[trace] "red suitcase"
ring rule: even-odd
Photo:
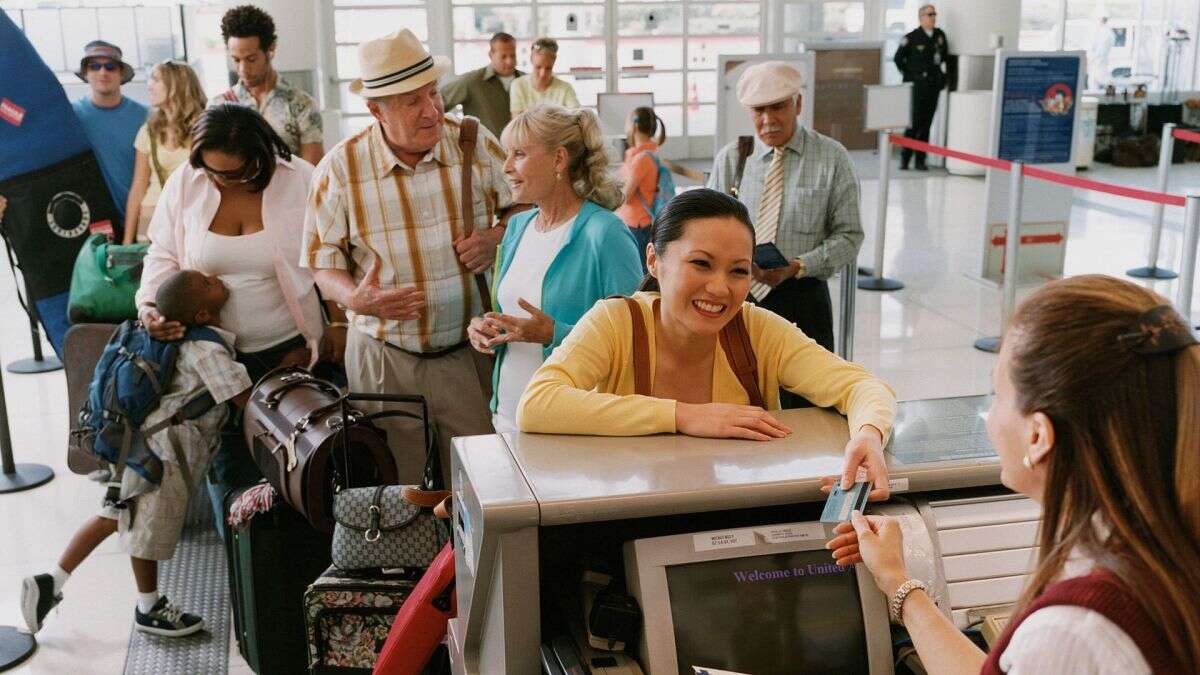
[[[391,627],[375,667],[374,675],[420,675],[445,637],[449,620],[456,616],[455,570],[454,551],[448,542],[435,558],[401,607]]]

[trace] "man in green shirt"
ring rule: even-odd
[[[448,112],[461,103],[465,114],[478,118],[482,124],[498,137],[511,119],[509,89],[514,80],[523,74],[516,67],[516,39],[508,33],[498,32],[490,40],[489,56],[490,62],[488,66],[465,73],[442,87],[441,91],[445,108]]]

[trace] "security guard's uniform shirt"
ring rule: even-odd
[[[948,56],[948,44],[945,33],[940,28],[934,28],[932,35],[928,35],[921,27],[917,27],[902,39],[894,57],[894,62],[902,74],[904,82],[912,82],[919,88],[929,87],[939,91],[946,86],[946,77],[942,67]]]

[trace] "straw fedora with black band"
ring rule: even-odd
[[[100,57],[110,59],[120,65],[122,74],[121,83],[126,84],[134,78],[134,68],[123,60],[123,51],[115,45],[101,40],[96,40],[86,44],[84,56],[81,58],[79,70],[75,73],[82,81],[87,81],[86,72],[89,60]]]
[[[350,91],[365,98],[377,98],[410,92],[438,79],[450,69],[450,60],[442,56],[431,56],[412,32],[406,28],[386,36],[364,42],[359,46],[358,55],[361,77],[350,84]]]

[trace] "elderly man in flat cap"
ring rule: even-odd
[[[855,260],[864,237],[860,220],[858,186],[849,155],[840,142],[800,126],[797,119],[801,109],[801,73],[783,61],[769,61],[748,67],[738,82],[737,96],[752,120],[756,136],[745,136],[723,148],[716,156],[708,187],[736,195],[747,207],[754,221],[757,243],[773,243],[782,255],[778,266],[753,267],[752,300],[798,325],[806,334],[828,350],[834,350],[833,317],[827,278]],[[781,391],[781,404],[786,408],[808,405],[803,398]]]
[[[315,278],[325,297],[346,307],[349,327],[344,359],[351,392],[422,395],[426,398],[435,429],[444,475],[448,475],[450,440],[457,436],[491,433],[490,397],[492,364],[489,357],[469,347],[466,330],[471,318],[491,308],[484,274],[494,261],[512,195],[502,172],[505,154],[495,137],[472,116],[459,121],[445,112],[437,81],[449,68],[449,59],[430,56],[408,29],[359,45],[360,78],[350,85],[351,92],[363,97],[376,122],[332,148],[313,172],[301,264],[315,270]],[[420,483],[425,455],[423,428],[411,420],[392,419],[387,428],[403,484]],[[469,193],[463,186],[469,175]]]
[[[123,218],[134,170],[136,152],[133,144],[138,131],[147,118],[148,111],[146,107],[121,94],[122,85],[134,79],[134,68],[123,60],[121,48],[107,42],[97,40],[87,44],[76,75],[90,85],[90,94],[74,102],[73,106],[92,147],[115,205]]]

